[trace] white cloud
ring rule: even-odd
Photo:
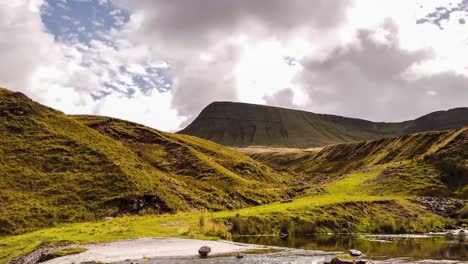
[[[79,43],[78,35],[70,35],[66,42],[56,42],[41,23],[39,11],[44,2],[39,0],[19,0],[0,2],[0,55],[5,63],[0,64],[0,85],[24,92],[36,100],[69,113],[86,113],[103,114],[138,122],[165,130],[176,130],[191,120],[205,106],[215,100],[228,100],[270,104],[384,120],[398,119],[443,107],[458,106],[468,97],[462,85],[468,69],[468,63],[462,55],[468,53],[466,42],[467,28],[456,22],[463,14],[453,13],[455,19],[446,22],[443,32],[432,24],[416,25],[420,1],[412,0],[377,1],[373,0],[346,1],[324,0],[317,1],[301,0],[288,1],[278,0],[219,0],[215,1],[195,0],[190,2],[142,0],[138,1],[116,0],[117,3],[131,12],[130,22],[126,23],[118,10],[110,12],[116,26],[124,27],[106,32],[95,32],[104,41],[92,40],[88,46]],[[141,81],[151,82],[146,74],[146,66],[169,68],[174,75],[174,87],[170,92],[144,91],[135,83],[134,76],[141,75]],[[398,111],[373,110],[371,115],[365,116],[376,106],[369,101],[388,108],[389,103],[398,102]],[[285,56],[296,60],[295,67],[285,64]],[[366,42],[356,33],[367,31]],[[402,92],[398,85],[404,81],[407,92]],[[309,66],[329,62],[320,69]],[[91,95],[100,97],[109,94],[96,102]],[[421,58],[415,55],[428,50]],[[108,4],[107,0],[100,0],[98,4]],[[444,89],[446,83],[453,86]]]
[[[298,67],[293,67],[285,63],[285,56],[289,55],[287,50],[277,41],[267,41],[259,43],[255,46],[247,45],[243,47],[243,52],[240,59],[235,66],[234,71],[238,100],[244,102],[265,104],[265,96],[270,96],[286,88],[291,89],[293,94],[297,94],[296,90],[300,87],[293,87],[292,82],[299,71]]]
[[[325,54],[336,45],[336,30],[345,20],[345,11],[351,2],[333,1],[315,1],[312,9],[310,1],[298,0],[290,2],[281,0],[267,1],[250,1],[244,0],[234,1],[222,0],[213,6],[213,2],[197,0],[189,3],[173,1],[123,1],[116,1],[132,12],[130,21],[124,29],[125,38],[150,47],[153,54],[164,58],[174,67],[175,78],[173,105],[181,115],[193,118],[205,106],[215,100],[229,100],[265,103],[265,97],[287,88],[293,91],[294,102],[305,103],[308,99],[300,97],[305,94],[301,89],[291,82],[297,69],[286,66],[283,56],[292,56],[299,58],[312,52],[318,56]]]
[[[119,9],[115,9],[110,12],[108,13],[112,16],[114,16],[121,13],[121,10]]]
[[[126,91],[127,87],[121,85],[134,85],[130,76],[119,73],[119,67],[129,65],[132,72],[143,73],[142,64],[148,64],[161,65],[160,60],[154,60],[146,47],[136,46],[126,40],[120,40],[114,44],[118,44],[119,50],[100,41],[92,41],[89,47],[77,42],[55,42],[53,36],[47,32],[41,22],[39,10],[43,2],[35,0],[27,1],[0,2],[0,31],[3,35],[0,39],[0,52],[3,62],[0,66],[0,85],[7,88],[23,92],[37,101],[70,114],[102,114],[134,121],[157,128],[173,131],[179,129],[180,123],[184,120],[169,106],[172,99],[172,93],[160,93],[156,91],[147,96],[142,94],[135,86],[136,92],[130,97],[115,93],[98,101],[93,100],[91,94],[107,88],[103,86],[103,82],[113,82],[119,87]]]
[[[42,2],[38,1],[0,1],[0,30],[1,34],[0,43],[0,55],[2,59],[0,66],[0,85],[17,90],[27,91],[30,86],[30,78],[37,67],[44,63],[55,60],[60,52],[55,46],[53,36],[44,32],[38,10]]]
[[[184,118],[178,116],[176,110],[171,109],[172,93],[162,93],[154,92],[148,96],[138,92],[131,97],[128,97],[114,93],[98,104],[98,110],[99,114],[123,119],[138,123],[147,125],[151,127],[156,127],[165,131],[174,131],[178,130],[180,125],[184,120]]]

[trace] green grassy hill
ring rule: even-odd
[[[0,234],[12,234],[68,222],[93,221],[104,217],[126,214],[171,213],[196,209],[217,211],[261,204],[298,195],[304,188],[295,191],[293,178],[286,173],[280,174],[242,154],[211,142],[190,136],[169,134],[128,122],[103,117],[67,116],[62,113],[36,103],[20,93],[0,89],[0,178],[0,199],[2,203],[0,210]],[[292,186],[291,190],[283,190],[285,181]]]
[[[241,103],[223,102],[214,102],[205,108],[193,122],[179,133],[191,135],[207,139],[224,145],[237,147],[256,146],[289,147],[317,147],[326,145],[384,138],[425,131],[453,129],[468,125],[468,108],[458,108],[446,111],[435,112],[414,120],[400,123],[378,123],[365,120],[331,115],[318,114],[302,111],[266,106]]]
[[[0,89],[0,200],[0,263],[45,245],[98,242],[150,236],[213,237],[229,238],[232,234],[270,234],[279,233],[300,234],[338,232],[412,233],[433,231],[468,223],[466,200],[468,196],[468,127],[452,130],[426,132],[376,140],[332,145],[321,148],[305,149],[261,149],[249,148],[234,150],[203,139],[187,135],[166,133],[127,121],[99,116],[69,116],[34,102],[22,94]],[[441,121],[439,112],[428,119]],[[42,230],[16,236],[11,235],[28,232],[37,229]],[[102,221],[107,216],[117,217],[110,221]]]
[[[467,127],[456,130],[425,132],[392,138],[352,143],[332,145],[319,149],[298,149],[290,151],[282,149],[271,149],[245,148],[239,150],[259,161],[270,165],[278,169],[287,171],[307,180],[313,180],[317,183],[328,183],[339,179],[348,173],[364,170],[372,166],[383,165],[389,166],[377,178],[366,183],[363,187],[373,189],[377,192],[387,194],[399,194],[404,193],[413,195],[448,196],[458,196],[462,198],[468,198],[468,128]]]

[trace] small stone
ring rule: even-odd
[[[333,264],[354,264],[354,261],[353,260],[349,260],[336,257],[332,259],[330,263]]]
[[[200,256],[205,257],[211,252],[211,248],[207,246],[202,246],[198,251],[198,252]]]
[[[368,262],[365,260],[355,260],[345,259],[337,257],[336,257],[331,260],[330,264],[365,264]]]
[[[354,249],[350,249],[352,250],[349,250],[349,255],[353,256],[354,257],[358,257],[362,255],[362,252],[359,251]]]
[[[240,258],[238,259],[243,258],[244,258],[244,255],[242,253],[238,252],[236,255],[236,258]]]

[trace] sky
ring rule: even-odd
[[[70,114],[87,114],[104,115],[132,121],[165,131],[178,131],[190,123],[212,101],[234,101],[261,104],[381,121],[393,122],[413,119],[434,111],[468,106],[468,0],[289,0],[16,0],[0,2],[0,87],[22,92],[38,102]]]

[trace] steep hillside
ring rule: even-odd
[[[206,140],[191,136],[161,132],[135,123],[117,119],[99,116],[78,115],[73,117],[77,120],[98,131],[102,134],[122,142],[125,146],[133,151],[144,161],[165,174],[170,175],[192,187],[210,192],[209,204],[204,204],[203,208],[219,209],[228,208],[238,208],[248,205],[256,205],[277,199],[279,194],[285,195],[284,184],[289,184],[290,189],[286,191],[292,196],[297,195],[304,189],[296,187],[294,176],[287,173],[278,173],[267,166],[252,159],[247,156],[236,151]],[[222,204],[219,208],[213,207],[218,204]],[[263,188],[262,192],[258,192],[258,188]]]
[[[167,134],[131,123],[101,117],[82,117],[78,119],[96,127],[97,131],[69,116],[34,102],[21,93],[0,89],[0,191],[1,206],[0,211],[0,234],[18,233],[64,222],[88,221],[121,214],[161,213],[202,209],[217,210],[249,206],[289,197],[296,194],[282,192],[283,181],[292,182],[286,173],[281,175],[244,155],[211,142],[188,136]]]
[[[237,147],[256,146],[291,147],[315,147],[333,144],[385,138],[425,131],[450,129],[459,128],[468,124],[468,108],[460,108],[432,113],[415,120],[398,123],[377,123],[359,119],[330,115],[318,114],[302,111],[266,106],[241,103],[223,102],[214,102],[205,108],[193,122],[179,133],[191,135],[211,140],[224,145]]]
[[[468,197],[468,141],[468,126],[457,130],[425,132],[392,138],[353,143],[332,145],[319,149],[298,149],[291,151],[276,149],[243,148],[238,150],[249,155],[255,159],[270,165],[278,169],[286,170],[301,176],[305,179],[326,184],[342,177],[347,173],[365,170],[371,166],[383,165],[387,167],[380,176],[367,184],[365,188],[373,188],[380,193],[391,194],[400,193],[437,196],[460,196],[464,198]]]

